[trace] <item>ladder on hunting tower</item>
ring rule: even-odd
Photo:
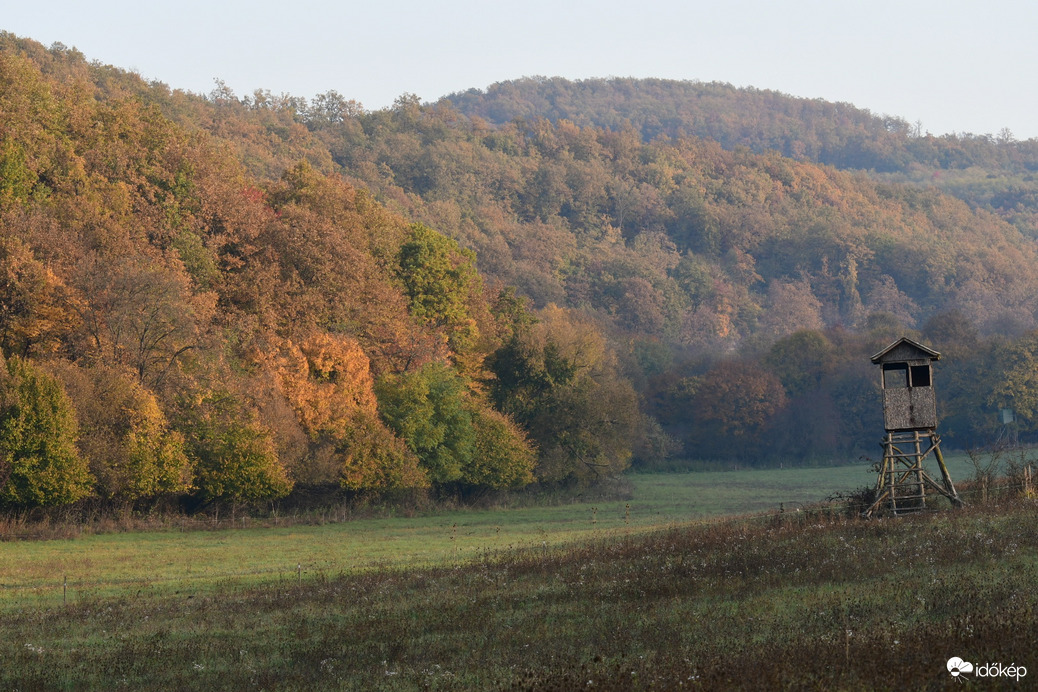
[[[913,430],[909,431],[889,431],[883,442],[884,454],[881,464],[874,503],[863,513],[866,518],[878,510],[885,509],[895,516],[925,510],[928,491],[948,498],[953,504],[962,505],[941,454],[939,436],[932,430],[925,431]],[[923,465],[924,458],[933,453],[942,473],[942,484],[933,479]]]

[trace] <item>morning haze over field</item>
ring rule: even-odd
[[[1036,667],[1033,589],[1037,540],[1031,447],[1038,431],[1038,141],[1013,135],[933,134],[901,117],[771,90],[681,79],[524,77],[456,91],[431,102],[405,92],[384,108],[366,108],[348,93],[238,93],[223,80],[203,95],[151,80],[68,47],[0,32],[0,535],[7,566],[0,568],[4,686],[329,689],[647,688],[916,688],[954,683],[947,660]],[[940,435],[965,507],[935,499],[913,517],[859,517],[872,500],[885,421],[874,356],[903,336],[938,357],[932,369]]]

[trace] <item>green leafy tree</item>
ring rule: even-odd
[[[527,431],[539,451],[536,475],[541,481],[582,483],[621,472],[628,466],[641,417],[637,408],[637,398],[631,384],[619,374],[615,361],[602,336],[592,324],[575,318],[567,311],[551,306],[541,313],[541,322],[520,330],[488,359],[488,367],[495,377],[490,383],[492,400],[499,409],[510,416]]]
[[[1013,409],[1019,422],[1027,429],[1032,431],[1038,429],[1038,330],[1029,333],[1014,341],[1003,344],[994,350],[992,363],[994,367],[990,380],[992,387],[985,400],[988,417],[992,420],[999,409],[1005,408]]]
[[[471,251],[461,249],[456,242],[421,224],[413,224],[409,238],[401,246],[398,256],[398,275],[410,300],[411,313],[420,321],[446,330],[451,348],[456,352],[463,352],[471,349],[479,335],[476,321],[470,309],[470,301],[481,288],[479,277],[475,269],[475,254]]]
[[[285,469],[281,465],[273,439],[268,430],[254,420],[247,410],[231,396],[210,394],[204,398],[191,426],[191,434],[188,440],[189,448],[196,459],[195,484],[199,496],[206,501],[252,502],[275,499],[287,495],[293,486]]]
[[[0,356],[0,502],[8,506],[31,507],[69,504],[89,494],[92,480],[88,467],[76,450],[77,423],[72,405],[57,379],[20,358],[11,358],[4,363]]]
[[[813,330],[802,330],[780,339],[774,343],[763,358],[763,364],[778,377],[789,396],[796,397],[808,390],[819,385],[824,375],[833,366],[834,347],[823,333]]]
[[[926,343],[931,345],[939,351],[943,357],[950,358],[954,360],[967,359],[981,348],[981,338],[975,322],[960,310],[953,308],[931,316],[923,326],[923,336]]]
[[[852,445],[857,449],[872,451],[883,434],[883,416],[882,399],[878,382],[877,367],[870,362],[867,355],[861,354],[856,359],[844,362],[827,377],[824,387],[825,395],[833,400],[833,413],[838,415],[841,440]]]
[[[34,172],[27,167],[25,153],[21,146],[10,140],[6,140],[0,147],[0,210],[14,202],[27,202],[38,179]]]
[[[489,407],[477,407],[472,412],[475,437],[473,454],[462,470],[462,481],[470,485],[494,489],[517,488],[533,482],[537,456],[534,449],[525,433],[507,416]]]
[[[130,428],[125,441],[126,457],[130,479],[123,492],[125,496],[132,498],[152,498],[162,495],[181,493],[190,489],[192,465],[185,452],[183,435],[171,429],[154,396],[146,391],[138,390],[129,412]]]
[[[617,475],[628,467],[632,457],[639,417],[635,392],[628,382],[616,377],[596,377],[582,376],[554,392],[534,419],[535,440],[539,443],[541,454],[537,471],[538,477],[546,481],[583,483]]]
[[[427,488],[430,484],[429,477],[415,454],[400,437],[396,436],[378,417],[366,411],[357,411],[352,418],[352,424],[336,448],[342,459],[340,466],[340,485],[349,490],[373,490],[378,491],[414,488]]]
[[[433,363],[411,373],[384,376],[376,384],[375,390],[381,414],[388,426],[402,438],[417,456],[432,482],[440,484],[462,481],[464,467],[469,464],[475,451],[476,437],[472,415],[469,410],[464,382],[455,372],[445,366]]]

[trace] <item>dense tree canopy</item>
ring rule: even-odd
[[[1038,296],[1033,143],[965,137],[934,138],[843,104],[800,101],[769,92],[654,80],[522,80],[428,104],[406,94],[390,108],[370,112],[333,91],[308,100],[261,91],[240,98],[220,83],[208,96],[188,94],[85,59],[78,51],[0,35],[0,347],[5,359],[4,503],[23,506],[63,503],[87,497],[128,504],[188,493],[210,502],[267,501],[301,487],[336,484],[351,493],[426,488],[473,490],[590,482],[673,454],[768,463],[776,457],[850,459],[873,445],[882,425],[869,356],[903,333],[927,339],[949,355],[936,374],[949,439],[966,445],[999,433],[992,413],[1007,404],[1019,412],[1025,434],[1038,432],[1032,365]],[[39,435],[60,435],[65,446],[19,438],[23,417],[37,410]],[[30,484],[58,477],[45,492]]]

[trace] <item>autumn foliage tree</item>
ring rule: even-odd
[[[70,302],[71,294],[60,279],[34,256],[32,249],[17,237],[8,236],[0,238],[0,351],[7,355],[18,355],[24,357],[45,353],[59,347],[61,336],[74,328],[75,318]]]
[[[91,348],[99,359],[132,368],[140,382],[151,384],[164,377],[185,353],[199,346],[199,321],[206,316],[198,314],[211,307],[208,298],[193,294],[185,276],[139,257],[116,258],[91,255],[82,261],[77,277],[84,298],[78,309]]]
[[[146,502],[164,494],[187,493],[219,503],[278,497],[294,486],[338,485],[350,493],[425,487],[474,489],[593,482],[626,469],[635,446],[646,458],[685,443],[686,455],[735,458],[802,451],[797,434],[822,418],[842,456],[871,443],[878,413],[868,355],[916,327],[951,345],[942,392],[950,441],[991,433],[990,409],[1004,399],[1029,417],[1028,333],[1038,322],[1038,250],[1034,245],[1034,145],[907,136],[900,124],[828,104],[799,102],[730,87],[626,80],[586,83],[528,80],[427,105],[409,94],[387,109],[368,111],[332,91],[310,101],[260,90],[240,98],[222,84],[205,97],[168,89],[58,45],[50,48],[0,32],[0,352],[63,382],[80,425],[69,437],[92,472],[92,494],[102,503]],[[884,179],[818,164],[883,166]],[[955,184],[926,177],[935,170],[957,170]],[[990,179],[985,168],[1001,160],[1005,177]],[[937,190],[960,187],[967,204]]]
[[[725,360],[719,362],[706,373],[697,384],[690,411],[695,427],[693,438],[697,446],[708,454],[727,456],[730,450],[756,449],[756,443],[774,417],[786,405],[786,393],[777,377],[753,363]]]
[[[327,454],[332,457],[335,476],[322,480],[338,482],[350,490],[425,487],[428,483],[425,472],[418,465],[418,460],[407,448],[379,419],[373,379],[368,358],[356,340],[347,336],[316,332],[297,343],[282,339],[271,358],[271,366],[278,388],[290,403],[300,424],[310,437],[313,455]],[[308,478],[312,483],[323,479],[311,473],[297,471],[296,476]]]
[[[74,406],[79,425],[78,447],[95,481],[94,493],[104,500],[127,503],[183,494],[192,489],[193,466],[186,453],[183,435],[172,428],[155,395],[139,383],[134,373],[126,369],[102,365],[84,370],[68,363],[55,362],[49,367],[63,384]]]

